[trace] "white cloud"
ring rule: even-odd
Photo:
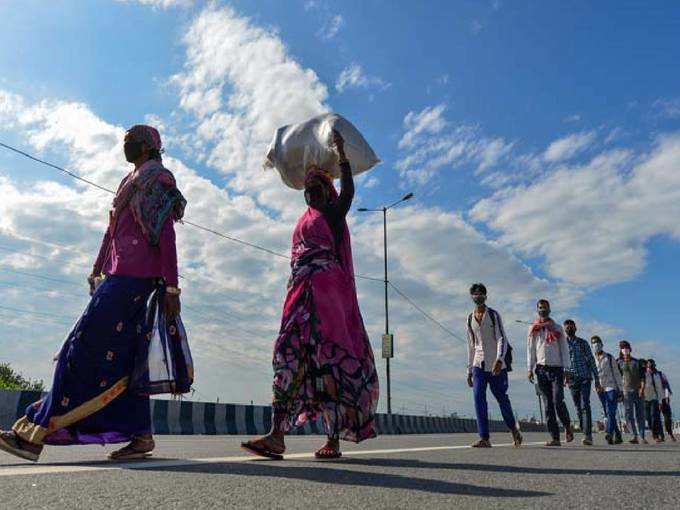
[[[360,65],[356,63],[352,63],[341,71],[335,85],[335,86],[339,93],[352,88],[364,88],[362,89],[374,88],[385,89],[389,87],[390,85],[380,78],[372,76],[366,75]]]
[[[675,98],[667,99],[660,99],[656,101],[653,106],[660,115],[667,118],[672,119],[680,119],[680,97]]]
[[[323,25],[317,34],[321,39],[326,40],[331,40],[338,34],[340,30],[344,25],[344,18],[338,14],[330,17]]]
[[[466,164],[473,164],[478,172],[483,172],[491,168],[508,155],[514,144],[501,138],[488,138],[481,135],[477,127],[465,125],[453,126],[444,117],[445,105],[440,105],[428,107],[419,112],[409,112],[404,119],[404,133],[398,144],[403,154],[395,166],[402,176],[412,182],[423,184],[431,179],[438,170],[445,167]]]
[[[595,140],[597,134],[593,131],[572,134],[557,140],[551,143],[546,150],[543,156],[546,162],[554,163],[571,159],[591,146]]]
[[[680,226],[676,220],[680,213],[680,133],[659,137],[648,153],[636,154],[629,151],[615,150],[601,153],[585,164],[562,168],[545,174],[533,182],[499,191],[491,197],[480,201],[472,211],[472,217],[487,224],[499,232],[502,243],[522,253],[545,257],[547,270],[552,277],[581,286],[600,285],[628,280],[643,271],[647,255],[646,244],[652,237],[665,235],[680,240]]]
[[[181,8],[187,8],[191,7],[195,4],[195,0],[118,0],[116,1],[127,3],[138,3],[142,5],[147,5],[156,8],[167,9],[176,7]]]
[[[300,194],[284,188],[275,172],[266,172],[261,169],[266,149],[277,128],[284,125],[299,122],[329,110],[326,104],[327,89],[312,70],[304,68],[289,55],[284,44],[275,32],[256,26],[249,19],[239,16],[232,8],[211,6],[202,11],[191,23],[184,38],[187,49],[187,56],[183,72],[173,77],[173,82],[178,86],[182,108],[193,117],[196,127],[193,144],[197,151],[206,154],[208,164],[231,177],[230,184],[236,191],[254,196],[259,203],[294,217],[302,202]]]
[[[568,116],[563,119],[563,122],[568,123],[576,123],[580,121],[581,119],[581,115],[579,114],[575,114]]]

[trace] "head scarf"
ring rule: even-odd
[[[561,338],[562,334],[560,327],[551,319],[543,321],[541,319],[537,319],[531,326],[531,333],[532,335],[537,333],[546,328],[546,343],[550,344],[551,343],[557,341]]]
[[[129,133],[138,141],[146,144],[150,149],[154,149],[160,153],[163,151],[161,138],[158,130],[151,126],[138,124],[140,125],[134,125],[126,132]]]
[[[160,238],[160,232],[167,218],[171,216],[175,222],[183,218],[186,200],[177,188],[175,179],[172,173],[164,167],[159,160],[150,159],[123,179],[113,201],[113,207],[110,217],[110,227],[111,235],[115,231],[117,220],[121,212],[129,206],[135,220],[152,246],[157,246]],[[138,141],[145,143],[152,149],[162,152],[162,144],[159,132],[155,128],[145,125],[135,125],[127,131]]]

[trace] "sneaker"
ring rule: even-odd
[[[516,428],[511,431],[513,439],[514,446],[517,448],[520,447],[523,441],[523,438],[518,428]]]
[[[559,439],[554,439],[547,441],[545,444],[546,447],[560,447],[561,445],[561,443]]]
[[[487,439],[481,439],[471,445],[471,447],[476,448],[491,448],[492,446],[489,440]]]
[[[610,445],[613,445],[614,443],[614,442],[611,435],[607,434],[606,433],[605,438],[606,442]]]
[[[591,438],[590,438],[587,437],[582,440],[582,444],[585,446],[592,446],[593,444],[593,442]]]
[[[637,436],[636,436],[630,440],[629,441],[630,444],[639,444],[639,441]]]
[[[4,451],[10,454],[33,462],[37,462],[43,448],[42,445],[35,445],[27,442],[18,437],[13,431],[0,431],[0,450]]]
[[[614,444],[618,445],[623,443],[623,439],[622,439],[621,435],[617,434],[615,437],[614,442]]]

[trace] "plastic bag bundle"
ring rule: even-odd
[[[355,175],[365,172],[381,161],[355,126],[339,114],[330,113],[320,115],[302,123],[284,126],[277,130],[267,152],[264,169],[276,168],[285,184],[293,189],[303,190],[306,171],[311,165],[315,165],[329,172],[336,178],[341,177],[337,154],[331,145],[333,129],[338,130],[344,140],[345,152],[351,164],[352,172]]]

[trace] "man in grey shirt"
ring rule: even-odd
[[[627,425],[633,437],[629,442],[633,444],[639,444],[640,439],[644,445],[648,443],[645,437],[645,407],[644,398],[645,370],[642,363],[637,359],[631,356],[632,347],[628,341],[619,341],[620,355],[618,359],[618,364],[623,377],[623,398]]]

